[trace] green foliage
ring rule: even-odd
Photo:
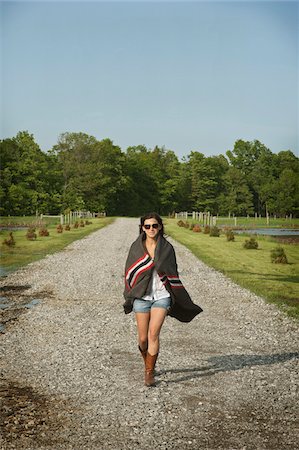
[[[288,264],[288,262],[287,257],[283,248],[279,246],[277,246],[277,247],[271,250],[271,261],[272,263],[281,264]]]
[[[105,211],[109,215],[122,215],[135,216],[153,210],[165,216],[180,211],[208,211],[213,214],[244,216],[256,213],[265,216],[267,213],[279,217],[292,214],[294,218],[299,215],[299,159],[289,150],[273,154],[267,147],[257,140],[250,142],[239,139],[235,142],[233,150],[227,151],[226,156],[207,156],[197,151],[193,151],[180,162],[173,151],[156,146],[152,150],[142,145],[130,147],[124,152],[109,139],[98,140],[94,137],[84,133],[64,133],[50,152],[43,152],[35,141],[33,136],[26,131],[21,131],[13,138],[0,141],[1,163],[0,214],[5,215],[32,215],[38,213],[58,214],[66,210],[76,210]]]
[[[208,234],[212,237],[219,237],[220,235],[220,230],[217,226],[212,226],[210,229],[210,233]]]
[[[246,249],[256,249],[258,248],[258,244],[257,240],[253,237],[249,238],[251,239],[246,239],[244,243],[243,242],[243,247]]]

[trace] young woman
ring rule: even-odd
[[[162,325],[167,314],[183,322],[189,322],[203,310],[193,303],[189,295],[180,281],[178,274],[175,252],[172,245],[164,238],[164,228],[161,217],[156,213],[150,213],[140,218],[140,235],[132,244],[127,258],[125,270],[124,310],[126,314],[135,311],[138,334],[139,349],[144,360],[145,366],[145,386],[155,386],[154,370],[159,351],[159,337]]]

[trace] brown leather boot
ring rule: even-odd
[[[148,351],[147,353],[145,363],[145,385],[149,387],[151,386],[155,386],[154,371],[156,362],[158,355],[159,354],[153,355],[151,355]]]
[[[147,350],[148,349],[142,350],[140,346],[138,346],[140,352],[143,358],[144,362],[144,364],[146,364],[146,360]]]

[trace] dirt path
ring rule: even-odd
[[[274,307],[228,280],[221,274],[207,267],[182,246],[173,242],[176,249],[181,278],[195,302],[205,310],[188,325],[167,317],[161,336],[161,349],[157,367],[157,388],[143,387],[143,367],[136,343],[136,332],[133,314],[125,316],[122,309],[123,269],[129,246],[137,236],[137,221],[133,219],[117,219],[114,223],[65,249],[3,279],[0,285],[2,294],[11,305],[1,313],[7,318],[4,334],[0,334],[0,411],[0,449],[136,450],[140,449],[241,450],[295,450],[299,448],[298,417],[296,389],[298,382],[298,326]],[[21,307],[34,299],[37,306],[25,309]]]

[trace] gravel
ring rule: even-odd
[[[205,265],[181,245],[169,239],[175,245],[181,278],[193,300],[205,310],[189,324],[183,324],[168,316],[162,329],[160,351],[157,367],[157,387],[148,388],[143,385],[143,363],[137,348],[137,336],[133,314],[123,315],[123,269],[129,246],[138,235],[137,219],[120,218],[110,225],[69,246],[65,250],[47,257],[0,280],[1,298],[0,369],[0,449],[86,449],[115,450],[156,449],[295,450],[299,448],[298,417],[298,324],[261,298],[238,286],[218,272]]]

